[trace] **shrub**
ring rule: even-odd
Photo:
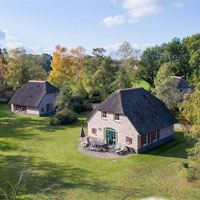
[[[77,121],[77,117],[75,113],[70,110],[66,109],[62,109],[64,110],[57,111],[55,115],[50,117],[50,124],[53,125],[63,125],[70,124],[76,121]]]
[[[82,111],[90,111],[94,108],[92,108],[92,104],[90,103],[91,102],[85,101],[82,106]]]
[[[189,164],[187,162],[183,162],[182,165],[184,168],[188,169],[189,168]]]
[[[189,182],[192,182],[196,180],[200,180],[200,165],[198,164],[196,164],[188,168],[187,179]]]
[[[82,105],[79,103],[77,102],[72,104],[72,108],[73,112],[77,113],[81,113],[82,111]]]

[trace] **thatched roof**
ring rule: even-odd
[[[177,84],[177,88],[180,89],[188,88],[192,88],[192,87],[188,81],[181,77],[177,76],[172,76],[172,77],[175,81]]]
[[[9,104],[21,105],[33,107],[38,107],[41,101],[44,96],[45,95],[49,93],[55,93],[59,92],[59,90],[48,82],[46,81],[29,81],[21,87],[22,88],[17,89],[15,93],[9,102]]]
[[[143,135],[169,126],[178,122],[173,116],[164,103],[149,92],[142,88],[135,88],[133,89],[128,89],[120,90],[115,93],[109,97],[107,99],[97,106],[95,110],[104,111],[112,113],[118,113],[127,116],[130,121],[139,133],[139,134]],[[89,119],[92,115],[89,116],[88,121]]]

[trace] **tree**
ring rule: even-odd
[[[33,80],[45,80],[47,75],[41,64],[37,62],[37,57],[34,56],[30,54],[26,54],[26,52],[24,48],[18,48],[11,50],[6,56],[7,67],[8,73],[8,85],[10,85],[15,90],[20,87],[28,81],[32,79]]]
[[[48,54],[45,53],[41,55],[35,55],[33,56],[34,60],[36,66],[41,66],[44,70],[42,71],[46,70],[45,71],[48,76],[51,70],[52,70],[51,65],[52,60],[52,56]]]
[[[107,51],[103,48],[94,48],[92,53],[93,53],[94,56],[98,56],[103,57],[104,55],[103,54]]]
[[[106,98],[112,91],[111,83],[114,81],[115,73],[116,73],[115,68],[115,66],[111,58],[109,57],[105,57],[101,60],[101,64],[98,67],[96,71],[92,77],[93,81],[93,83],[97,86],[95,86],[100,93],[102,100]]]
[[[154,85],[154,80],[160,67],[162,63],[161,57],[162,59],[163,55],[163,51],[164,52],[162,47],[156,46],[155,47],[149,48],[146,49],[143,53],[139,62],[139,68],[137,71],[137,75],[138,79],[141,79],[149,83],[151,86],[152,88]]]
[[[191,70],[189,63],[189,53],[186,46],[182,42],[179,38],[174,38],[172,41],[167,44],[164,44],[162,45],[164,50],[163,59],[164,62],[169,62],[171,63],[173,67],[172,69],[175,74],[182,77],[186,79],[190,76]]]
[[[63,109],[68,109],[70,106],[70,104],[72,96],[72,90],[70,86],[68,85],[66,81],[64,81],[60,90],[59,94],[56,99],[55,105],[57,110],[59,111]]]
[[[164,63],[159,70],[157,75],[155,79],[155,88],[154,92],[155,92],[157,97],[163,101],[170,109],[174,109],[179,101],[180,101],[180,94],[178,89],[177,88],[177,84],[171,76],[172,74],[172,67],[170,63]]]
[[[117,56],[118,56],[120,60],[124,61],[130,59],[128,58],[136,57],[138,52],[138,51],[133,48],[130,44],[130,43],[125,41],[125,42],[122,43],[119,47],[117,51]]]
[[[74,67],[73,63],[72,56],[70,56],[68,49],[64,47],[60,47],[60,45],[58,45],[57,47],[56,45],[56,50],[53,54],[53,60],[51,64],[52,70],[50,73],[50,79],[54,86],[61,87],[63,82],[68,81],[70,81],[72,76],[74,75]]]
[[[6,57],[6,60],[8,64],[8,84],[13,87],[14,91],[15,90],[24,84],[29,80],[30,80],[30,66],[31,64],[30,59],[26,59],[25,53],[26,53],[24,49],[22,48],[19,48],[11,50],[10,54]]]
[[[137,58],[140,51],[133,48],[128,42],[124,42],[124,43],[120,45],[117,51],[117,54],[120,60],[119,61],[120,64],[119,65],[125,69],[127,76],[128,80],[132,82],[136,81],[135,80],[135,75],[134,77],[135,72],[134,68],[137,63]],[[121,72],[123,71],[121,68]]]
[[[191,161],[190,166],[189,174],[188,175],[191,180],[191,178],[193,179],[200,178],[200,86],[199,82],[196,86],[195,91],[196,89],[195,93],[189,95],[185,95],[185,100],[179,105],[179,109],[181,110],[182,115],[185,120],[184,127],[184,133],[186,137],[193,141],[193,146],[192,148],[188,150],[189,160]]]
[[[7,69],[7,65],[3,63],[3,56],[0,48],[0,98],[4,96],[6,91],[5,91],[7,88],[7,77],[8,73]]]
[[[190,68],[189,75],[191,76],[195,75],[199,76],[200,74],[200,34],[199,34],[192,35],[194,36],[184,38],[183,41],[184,46],[186,47],[189,55],[189,64]]]
[[[128,75],[127,74],[126,70],[122,67],[119,67],[119,69],[116,74],[114,82],[111,84],[114,91],[119,90],[117,89],[121,89],[130,88],[131,86],[131,82]]]
[[[66,81],[70,84],[72,85],[76,85],[78,81],[82,82],[82,76],[83,68],[86,57],[84,48],[79,46],[75,49],[68,50],[68,49],[64,47],[60,47],[59,44],[56,48],[56,50],[53,54],[53,60],[51,64],[52,68],[52,70],[50,73],[50,79],[53,84],[58,87],[61,87],[63,82]]]

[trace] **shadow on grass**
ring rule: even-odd
[[[186,159],[187,157],[187,149],[191,148],[192,146],[192,144],[187,141],[182,132],[175,132],[174,136],[174,140],[171,141],[167,143],[153,149],[143,154],[150,155],[160,156],[167,157],[181,158]]]
[[[47,188],[55,184],[60,186],[50,191],[46,192],[50,194],[60,194],[59,190],[68,189],[81,189],[94,192],[99,193],[103,192],[108,189],[105,185],[105,183],[101,181],[94,177],[88,179],[88,176],[91,176],[91,172],[88,170],[71,166],[73,165],[59,163],[59,164],[52,163],[45,161],[41,161],[36,164],[34,157],[30,157],[28,161],[28,170],[27,168],[28,175],[25,181],[21,185],[19,189],[20,193],[19,194],[36,196],[37,194],[41,193],[43,189]],[[0,174],[5,174],[1,178],[0,187],[4,189],[8,193],[12,191],[8,184],[5,183],[8,181],[13,185],[15,185],[19,177],[19,174],[23,167],[25,163],[26,157],[20,156],[6,156],[0,159],[1,163]],[[3,195],[0,191],[0,199],[3,200]],[[25,184],[25,187],[21,187]]]

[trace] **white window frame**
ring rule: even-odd
[[[143,144],[144,146],[148,144],[148,134],[147,134],[143,136]],[[146,143],[144,143],[144,138],[146,138]]]
[[[157,141],[157,131],[155,131],[153,132],[153,142],[156,142]],[[155,139],[154,139],[154,136],[155,136]],[[156,134],[154,135],[154,134]]]
[[[107,112],[106,111],[102,111],[102,118],[105,119],[107,118]],[[104,114],[105,114],[105,115],[104,116]]]
[[[92,134],[95,135],[97,134],[97,129],[96,128],[92,128]],[[94,134],[93,132],[94,129]]]
[[[129,136],[126,136],[126,144],[131,145],[133,144],[133,138]],[[131,139],[132,143],[129,142],[129,139]]]
[[[118,113],[114,113],[114,121],[120,121],[120,114]],[[118,117],[118,119],[116,119],[116,114]]]

